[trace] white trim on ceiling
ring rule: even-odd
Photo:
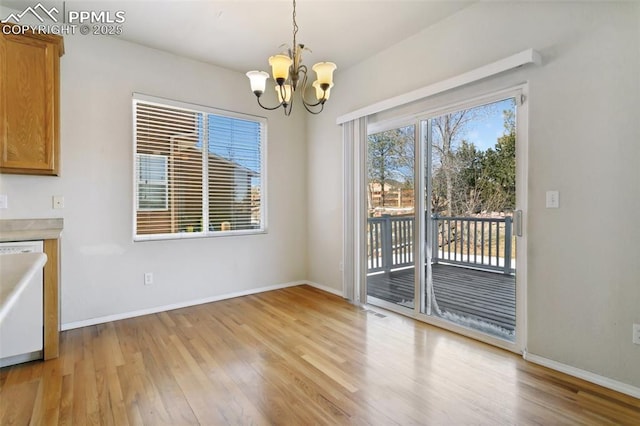
[[[337,124],[343,124],[349,121],[373,114],[419,100],[490,77],[531,63],[539,65],[543,62],[540,53],[533,49],[528,49],[521,52],[472,70],[436,83],[384,100],[340,116],[337,119]]]

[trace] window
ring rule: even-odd
[[[160,211],[167,210],[168,206],[168,196],[167,157],[162,155],[144,154],[136,154],[137,176],[137,204],[138,210],[149,211]]]
[[[181,238],[265,232],[264,156],[266,128],[266,119],[140,95],[134,95],[133,103],[135,159],[134,182],[135,199],[134,240]]]

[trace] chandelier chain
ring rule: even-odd
[[[292,48],[295,55],[295,50],[297,49],[296,38],[296,37],[298,30],[298,26],[296,20],[296,2],[297,1],[293,0],[293,11],[292,15],[293,23],[293,44]]]

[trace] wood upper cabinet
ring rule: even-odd
[[[0,35],[0,172],[7,173],[58,175],[59,171],[59,61],[64,52],[63,40],[61,36],[28,33],[16,35],[4,33],[9,32],[5,27],[14,25],[2,23],[0,27],[3,31]]]

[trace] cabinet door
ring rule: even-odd
[[[57,117],[59,56],[56,45],[30,37],[7,35],[1,35],[0,40],[0,165],[1,172],[58,175],[58,122]]]

